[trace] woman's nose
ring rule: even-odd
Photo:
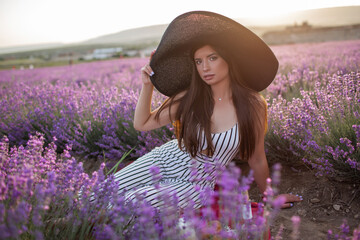
[[[203,71],[208,71],[210,68],[209,63],[206,61],[204,61],[203,64]]]

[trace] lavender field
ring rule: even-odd
[[[124,154],[129,153],[126,160],[133,160],[174,137],[172,125],[150,132],[137,132],[132,125],[132,118],[141,84],[139,79],[140,69],[148,59],[118,59],[75,65],[36,69],[0,71],[0,159],[0,238],[29,239],[171,239],[184,239],[184,234],[191,234],[191,230],[183,232],[181,228],[169,228],[179,221],[171,212],[158,212],[142,201],[137,209],[138,221],[131,221],[133,215],[129,210],[135,207],[125,205],[123,197],[115,195],[111,174],[105,175]],[[266,137],[266,150],[269,161],[273,163],[294,164],[304,163],[315,171],[316,176],[338,177],[359,184],[360,176],[360,41],[347,41],[277,46],[272,48],[280,63],[280,68],[273,83],[262,93],[268,102],[268,114],[269,128]],[[224,237],[239,237],[250,236],[254,239],[262,239],[263,233],[278,209],[280,199],[272,199],[278,184],[276,178],[269,182],[268,197],[258,217],[234,227],[237,231],[225,231],[216,233],[216,227],[207,225],[189,211],[187,221],[206,234],[219,234]],[[231,179],[240,177],[240,173],[235,171],[223,175],[224,186],[234,187],[223,192],[224,203],[231,209],[237,209],[237,205],[225,200],[234,192],[241,196],[243,191],[247,190],[252,180],[250,176],[235,184]],[[345,223],[337,233],[328,232],[329,239],[360,239],[360,228],[351,232]],[[82,166],[104,161],[99,170],[87,175]],[[159,94],[155,94],[154,107],[159,105],[165,98]],[[297,239],[296,234],[299,219],[294,217],[293,239]],[[233,215],[226,213],[224,221],[230,217],[237,223],[241,214]],[[204,208],[204,214],[209,222],[214,216]],[[95,193],[96,202],[88,202],[91,193]],[[177,199],[167,197],[170,206]],[[78,163],[77,159],[82,159],[84,163]],[[77,194],[81,188],[82,197]],[[200,235],[197,229],[193,234]],[[239,198],[240,203],[245,200]]]

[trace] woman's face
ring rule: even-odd
[[[201,78],[205,83],[209,85],[213,85],[219,83],[223,81],[230,81],[229,76],[229,68],[227,63],[210,45],[206,45],[195,51],[194,58],[195,63],[198,72]]]

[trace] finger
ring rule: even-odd
[[[286,202],[299,202],[303,200],[303,197],[299,195],[289,194],[285,194],[286,200]]]
[[[294,206],[294,203],[290,202],[286,203],[284,203],[281,208],[283,209],[290,208]]]
[[[153,71],[151,67],[149,66],[151,65],[147,65],[147,68],[150,73],[154,72]]]
[[[299,195],[296,195],[290,194],[289,200],[291,200],[288,202],[299,202],[303,200],[303,197]]]
[[[156,49],[155,49],[151,52],[150,56],[150,60],[151,60],[153,56],[156,51]]]
[[[149,66],[151,65],[147,65],[146,68],[147,71],[146,71],[150,76],[154,75],[154,73],[151,67]]]
[[[147,75],[152,76],[154,74],[150,66],[148,64],[144,66],[141,70],[147,74]]]

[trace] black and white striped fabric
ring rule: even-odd
[[[179,149],[177,139],[172,140],[159,147],[154,148],[154,149],[119,171],[115,175],[115,180],[118,186],[118,192],[120,193],[125,190],[127,200],[133,200],[137,194],[142,194],[153,206],[160,207],[163,203],[159,200],[157,196],[165,191],[171,194],[176,194],[178,198],[180,208],[185,207],[191,198],[195,203],[195,208],[201,208],[200,191],[207,186],[214,187],[215,183],[215,166],[218,164],[225,166],[233,159],[237,151],[239,144],[238,126],[236,123],[232,128],[224,132],[212,134],[212,139],[215,150],[213,156],[209,157],[199,151],[196,158],[192,158],[190,154]],[[150,169],[152,166],[157,166],[160,171],[161,178],[154,183]],[[204,151],[207,146],[205,138],[203,138],[201,147]]]

